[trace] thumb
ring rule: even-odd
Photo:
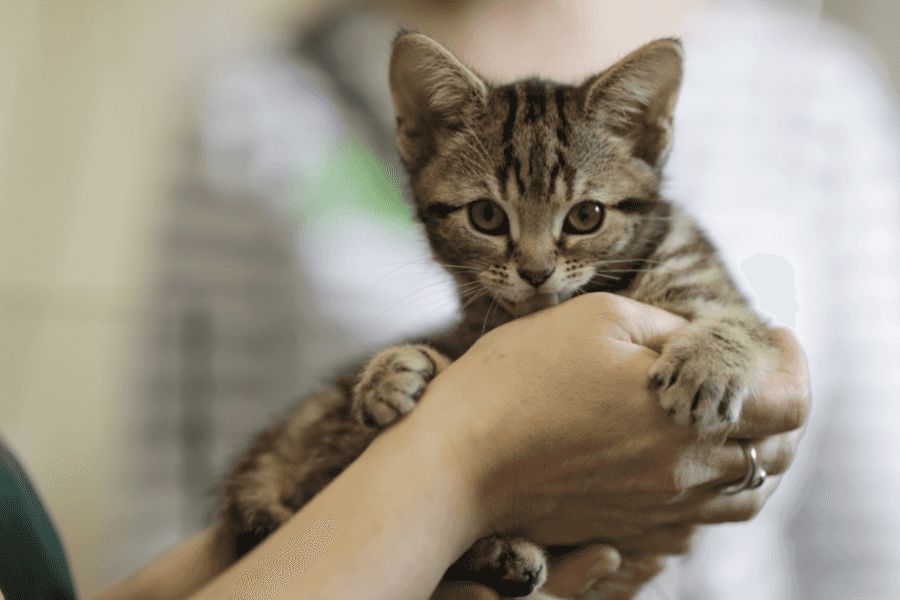
[[[551,561],[548,579],[543,589],[554,595],[562,597],[570,597],[581,592],[596,580],[611,574],[617,570],[621,562],[621,558],[617,550],[611,546],[603,545],[586,546]]]

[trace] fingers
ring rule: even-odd
[[[802,431],[798,430],[785,434],[771,436],[758,440],[743,442],[729,441],[718,451],[710,457],[721,465],[720,476],[713,478],[704,486],[704,490],[713,490],[741,481],[746,475],[750,467],[747,456],[744,450],[744,445],[751,444],[756,451],[758,465],[767,475],[771,476],[783,474],[789,467],[793,459]]]
[[[593,545],[584,547],[551,561],[549,574],[544,589],[555,596],[570,597],[593,585],[599,579],[607,576],[616,571],[621,563],[621,557],[615,548],[605,545]]]
[[[551,561],[548,578],[543,589],[552,594],[562,597],[571,597],[581,592],[587,587],[595,585],[597,581],[617,571],[621,563],[621,557],[614,547],[606,545],[589,545]],[[494,590],[471,582],[444,582],[435,591],[430,600],[501,600]]]
[[[695,525],[679,523],[674,525],[658,527],[642,535],[629,538],[616,539],[616,547],[621,554],[636,556],[652,554],[660,554],[669,555],[682,554],[690,550],[698,529]]]
[[[748,521],[757,515],[770,495],[775,491],[781,477],[767,477],[762,486],[753,490],[745,490],[735,495],[731,496],[720,494],[712,494],[708,500],[700,506],[692,520],[698,523],[714,524],[719,523]]]
[[[578,600],[625,600],[633,598],[641,587],[663,570],[665,565],[661,556],[624,557],[620,568],[614,573],[604,578],[598,579],[596,583],[574,598]]]
[[[762,392],[758,398],[748,400],[742,408],[740,424],[737,430],[731,437],[736,438],[756,438],[798,429],[805,423],[810,407],[809,385],[805,358],[796,337],[786,328],[774,329],[773,335],[780,349],[780,366],[768,379]]]

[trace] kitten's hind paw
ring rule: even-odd
[[[528,540],[517,538],[505,538],[490,536],[479,540],[447,571],[447,577],[452,580],[467,580],[476,582],[492,588],[504,598],[520,598],[525,597],[543,586],[547,579],[546,557],[543,550]]]
[[[451,362],[440,353],[424,345],[408,345],[389,348],[380,352],[369,361],[364,369],[359,382],[354,388],[353,411],[358,421],[367,425],[381,427],[389,425],[412,410],[428,383]]]

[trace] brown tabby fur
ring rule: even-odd
[[[747,307],[706,237],[681,210],[660,196],[662,170],[671,144],[673,111],[682,75],[682,50],[678,40],[660,39],[641,48],[577,87],[530,79],[495,88],[427,36],[401,31],[392,48],[390,82],[397,113],[399,151],[410,177],[417,213],[426,228],[435,257],[455,277],[464,307],[464,321],[453,332],[424,344],[388,348],[307,401],[275,427],[261,434],[236,466],[225,487],[225,518],[241,555],[298,510],[361,453],[381,429],[412,409],[427,383],[487,331],[513,319],[585,292],[613,292],[683,315],[692,323],[667,344],[647,379],[674,420],[705,433],[725,431],[736,420],[743,400],[757,388],[753,377],[759,357],[772,355],[774,347],[769,330]],[[479,542],[450,571],[455,576],[483,581],[507,596],[523,596],[542,585],[546,576],[544,552],[526,540],[490,536]],[[569,211],[583,201],[602,203],[602,222],[596,231],[584,234],[570,228]],[[487,217],[505,214],[505,226],[486,234],[475,226],[473,203],[485,199],[494,203]]]

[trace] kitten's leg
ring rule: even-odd
[[[412,410],[428,383],[451,362],[446,356],[427,346],[422,344],[391,347],[376,354],[365,366],[353,394],[353,412],[359,422],[378,427],[385,427]]]
[[[524,597],[543,586],[547,577],[547,565],[545,552],[538,546],[527,540],[520,538],[507,538],[496,536],[490,536],[478,540],[447,572],[447,579],[473,581],[495,589],[502,597],[513,598]]]
[[[694,321],[666,344],[661,355],[651,369],[651,386],[657,390],[663,408],[669,410],[676,421],[682,424],[696,424],[700,430],[718,430],[736,422],[744,400],[758,392],[763,381],[758,367],[766,363],[771,364],[777,355],[777,349],[769,329],[744,306],[720,307],[696,317]]]
[[[280,423],[262,432],[240,458],[223,486],[221,501],[223,521],[231,533],[236,551],[234,557],[240,557],[285,522],[311,498],[320,491],[364,451],[377,432],[358,423],[350,414],[350,388],[355,377],[348,374],[332,386],[304,400],[298,408],[288,413]]]

